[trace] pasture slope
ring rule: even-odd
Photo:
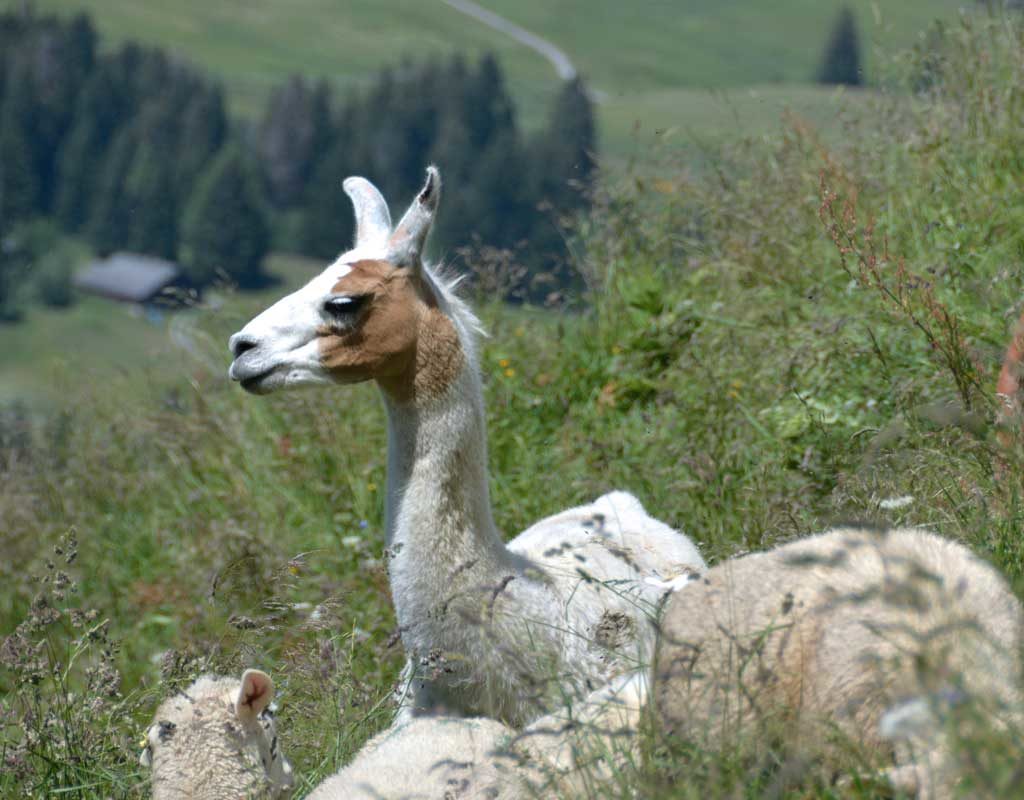
[[[828,111],[831,91],[808,88],[840,3],[811,0],[783,0],[767,4],[755,0],[667,2],[652,0],[624,3],[617,0],[490,0],[482,5],[563,49],[604,98],[598,113],[606,131],[603,145],[613,156],[632,152],[635,122],[643,134],[674,128],[704,132],[703,119],[713,101],[716,120],[733,105],[760,108],[745,134],[774,130],[779,114],[787,106],[785,86],[798,86],[801,105],[816,93]],[[327,78],[342,90],[359,86],[373,73],[406,57],[492,50],[499,55],[528,128],[537,127],[559,82],[550,64],[536,52],[444,4],[430,0],[293,0],[287,3],[257,0],[248,3],[183,0],[172,4],[126,0],[38,0],[36,7],[63,13],[90,10],[108,44],[131,38],[173,49],[226,81],[232,109],[246,117],[257,115],[269,90],[294,72]],[[869,76],[874,80],[886,66],[886,54],[911,45],[934,18],[953,18],[963,3],[956,0],[857,0],[849,4],[857,11]],[[771,86],[753,101],[737,88]],[[715,123],[708,134],[718,137],[723,129]],[[725,94],[709,95],[709,90],[731,90]]]
[[[963,542],[1024,588],[1024,429],[1017,419],[997,438],[994,386],[1003,346],[1020,309],[1024,272],[1024,112],[1019,79],[1024,66],[1021,20],[991,21],[979,15],[950,23],[930,54],[907,64],[919,92],[869,98],[827,143],[798,119],[777,138],[714,141],[715,170],[697,174],[670,152],[647,154],[658,167],[611,182],[581,230],[578,265],[593,289],[585,306],[563,315],[475,300],[491,336],[482,345],[496,521],[510,535],[543,515],[619,487],[635,492],[653,515],[689,532],[712,562],[854,519],[929,527]],[[224,379],[226,337],[268,300],[246,296],[195,313],[196,355],[181,354],[92,378],[73,357],[53,369],[65,401],[31,430],[4,417],[0,445],[0,796],[148,797],[146,776],[136,763],[138,738],[162,695],[208,668],[232,674],[251,665],[271,671],[281,689],[280,739],[307,791],[390,719],[387,697],[401,665],[382,556],[385,441],[380,401],[370,386],[262,398],[248,397]],[[758,732],[743,730],[714,748],[645,737],[645,760],[598,794],[607,798],[836,797],[835,775],[864,776],[880,764],[850,745],[817,758]],[[1024,748],[1017,734],[970,725],[953,742],[971,772],[966,797],[1013,796]],[[858,776],[841,788],[842,797],[876,798],[879,786]]]

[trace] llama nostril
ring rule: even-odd
[[[258,343],[253,337],[239,333],[232,336],[229,342],[229,348],[233,355],[236,359],[248,351],[256,348]]]

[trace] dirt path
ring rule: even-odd
[[[576,77],[577,71],[566,53],[550,42],[542,38],[469,0],[443,0],[447,5],[512,38],[535,51],[551,63],[560,79],[570,80]]]

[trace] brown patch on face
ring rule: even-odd
[[[431,291],[413,270],[397,267],[385,261],[364,260],[353,263],[352,270],[331,289],[333,293],[368,296],[367,302],[353,328],[342,331],[326,325],[320,332],[319,351],[322,366],[341,382],[356,382],[374,379],[394,398],[403,402],[428,400],[442,395],[456,378],[464,363],[464,357],[453,323],[440,309]]]

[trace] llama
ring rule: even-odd
[[[887,774],[896,787],[929,798],[951,797],[957,770],[942,735],[968,708],[1003,722],[1019,714],[1021,669],[1018,658],[1024,624],[1023,608],[999,574],[961,545],[924,531],[902,528],[882,533],[845,527],[782,546],[772,551],[740,557],[714,567],[667,603],[656,663],[653,694],[657,717],[666,732],[693,739],[775,721],[797,732],[797,743],[823,739],[834,729],[871,750],[895,751],[898,765]]]
[[[269,676],[258,670],[249,669],[244,672],[240,680],[206,675],[199,678],[186,690],[164,701],[157,710],[154,722],[147,731],[140,762],[152,769],[152,796],[154,800],[233,800],[240,797],[278,798],[289,795],[294,782],[291,766],[280,750],[270,703],[274,692],[273,683]]]
[[[402,716],[414,709],[493,717],[520,727],[569,696],[581,695],[634,665],[654,642],[649,616],[674,578],[705,566],[690,539],[650,517],[632,494],[614,492],[539,522],[505,545],[493,520],[488,490],[485,420],[476,344],[481,324],[453,290],[455,285],[422,261],[422,251],[440,200],[440,176],[431,166],[424,186],[393,231],[387,204],[373,185],[360,177],[343,182],[356,210],[356,244],[304,287],[275,303],[230,338],[230,377],[250,393],[262,394],[302,385],[376,381],[382,393],[388,423],[388,472],[386,502],[386,549],[392,597],[408,659]]]

